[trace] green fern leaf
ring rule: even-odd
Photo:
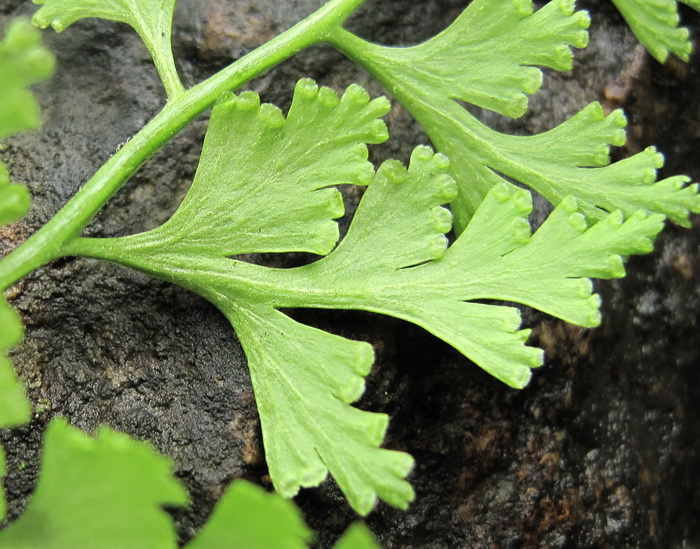
[[[191,252],[223,256],[255,252],[305,251],[325,255],[335,246],[339,235],[336,219],[344,214],[343,198],[334,186],[342,184],[366,185],[372,179],[373,167],[367,160],[368,153],[366,143],[382,143],[388,136],[385,124],[379,118],[389,110],[389,102],[383,98],[370,101],[367,92],[359,86],[352,86],[340,97],[328,88],[320,88],[308,78],[297,83],[292,105],[286,119],[277,108],[269,104],[261,105],[257,93],[245,92],[239,96],[226,95],[214,107],[198,170],[190,191],[173,217],[157,230],[133,237],[130,247],[186,248]]]
[[[413,467],[413,459],[407,454],[378,448],[384,438],[388,423],[387,415],[361,411],[350,406],[364,391],[364,377],[370,370],[374,356],[370,344],[351,341],[298,323],[271,307],[242,307],[232,299],[223,299],[215,302],[229,317],[236,329],[247,355],[260,415],[268,465],[276,489],[282,496],[293,497],[301,487],[318,486],[330,471],[353,508],[362,515],[369,513],[379,497],[395,507],[405,509],[414,497],[413,488],[403,479]]]
[[[332,38],[331,42],[365,68],[393,94],[422,125],[437,148],[452,160],[451,173],[459,184],[459,193],[452,205],[458,233],[464,229],[491,188],[498,183],[514,179],[532,187],[555,205],[568,195],[575,197],[583,212],[595,221],[619,209],[629,216],[639,209],[661,213],[684,226],[689,224],[688,213],[700,211],[700,200],[696,186],[686,187],[687,178],[677,177],[655,184],[656,172],[664,158],[651,148],[621,163],[610,165],[609,146],[624,144],[626,119],[620,110],[606,117],[599,104],[594,103],[559,127],[539,135],[522,137],[501,134],[486,127],[453,99],[461,99],[510,115],[522,114],[527,105],[525,93],[536,91],[535,81],[539,71],[529,65],[537,64],[559,69],[569,66],[559,59],[570,59],[568,45],[584,45],[588,16],[573,10],[573,1],[553,0],[534,13],[529,1],[507,0],[503,2],[474,1],[454,24],[443,33],[419,46],[404,48],[390,48],[371,44],[343,30]],[[470,26],[480,22],[487,31],[490,27],[486,22],[503,12],[510,14],[511,24],[502,29],[496,40],[507,46],[507,55],[494,45],[482,47],[464,37],[471,36]],[[490,65],[484,84],[474,66]],[[490,89],[489,81],[510,83]],[[435,72],[445,78],[433,78]]]
[[[212,515],[193,541],[186,545],[185,549],[253,548],[260,549],[305,549],[313,536],[305,524],[298,509],[291,503],[274,494],[267,493],[261,488],[244,481],[235,481],[221,498]]]
[[[689,38],[689,32],[687,28],[679,26],[678,0],[612,0],[640,41],[654,58],[663,64],[667,59],[670,53],[687,62],[693,48],[692,43]],[[696,0],[681,0],[686,4],[700,11],[700,2]]]
[[[52,54],[41,46],[39,32],[31,26],[28,20],[20,18],[14,20],[7,28],[3,40],[0,44],[0,95],[3,104],[0,110],[0,139],[27,129],[36,128],[39,124],[39,109],[33,96],[27,87],[48,78],[54,72],[55,60]]]
[[[355,523],[350,527],[339,541],[334,545],[333,549],[380,549],[380,547],[366,526],[361,523]]]
[[[160,75],[169,97],[173,98],[183,92],[183,87],[177,74],[171,46],[172,21],[176,0],[33,0],[35,4],[43,5],[35,14],[32,21],[37,26],[44,29],[50,26],[59,33],[76,21],[87,18],[100,18],[124,23],[132,27],[140,36],[152,57]]]
[[[590,20],[585,11],[574,12],[574,0],[556,0],[534,13],[531,0],[477,0],[472,2],[457,20],[439,35],[417,46],[401,48],[385,48],[369,52],[382,58],[375,70],[380,71],[389,66],[401,74],[390,74],[383,80],[394,79],[397,75],[402,88],[428,89],[432,95],[460,99],[511,117],[521,117],[527,110],[528,96],[537,92],[542,84],[542,72],[538,65],[558,70],[568,70],[572,68],[573,55],[570,46],[581,48],[587,46]],[[375,64],[374,58],[360,64]]]
[[[24,514],[15,522],[0,533],[0,547],[33,547],[45,549],[61,549],[83,547],[92,547],[104,549],[122,549],[128,547],[141,547],[170,549],[176,547],[176,536],[170,517],[161,506],[166,505],[184,505],[188,499],[186,493],[172,475],[170,461],[155,452],[151,447],[106,428],[101,428],[94,439],[67,424],[64,419],[53,420],[46,431],[40,476],[36,490]]]
[[[384,163],[367,189],[345,238],[331,254],[310,265],[293,269],[271,269],[218,256],[202,255],[196,246],[132,247],[133,238],[78,240],[74,252],[119,261],[194,290],[214,303],[229,317],[247,353],[259,410],[270,473],[278,492],[290,497],[301,487],[319,485],[329,471],[360,515],[369,512],[378,497],[397,507],[405,507],[414,495],[405,479],[414,461],[406,454],[380,449],[387,423],[386,416],[357,410],[349,405],[361,396],[372,361],[371,347],[298,324],[277,309],[297,307],[359,309],[395,316],[418,324],[448,342],[493,375],[512,386],[523,387],[530,378],[530,369],[542,363],[542,351],[525,345],[529,331],[519,329],[520,313],[512,307],[475,302],[486,298],[524,303],[579,325],[592,326],[599,322],[598,300],[587,277],[609,278],[623,276],[622,257],[650,251],[653,238],[663,228],[663,216],[634,215],[624,222],[619,211],[589,229],[573,198],[565,199],[533,237],[526,219],[532,206],[527,192],[502,183],[491,190],[467,229],[449,249],[444,234],[450,230],[450,214],[441,205],[455,198],[456,184],[445,172],[450,168],[446,158],[421,147],[414,152],[408,171],[395,162]]]
[[[54,68],[55,60],[52,54],[41,46],[39,32],[25,19],[19,18],[10,24],[0,45],[0,94],[3,104],[0,114],[0,139],[20,131],[37,127],[39,123],[39,112],[35,99],[27,87],[49,77]],[[0,372],[0,427],[16,426],[26,422],[30,419],[31,408],[22,385],[18,380],[6,351],[22,342],[23,326],[19,317],[4,298],[0,297]],[[23,185],[11,184],[7,168],[0,161],[0,226],[17,221],[27,213],[31,200],[28,192]]]

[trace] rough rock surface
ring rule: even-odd
[[[688,548],[700,546],[700,424],[699,387],[700,225],[690,230],[668,227],[652,255],[631,260],[627,279],[597,285],[605,300],[603,325],[595,330],[582,330],[540,315],[528,315],[537,342],[547,350],[547,361],[527,389],[517,392],[498,383],[442,342],[404,322],[362,313],[300,311],[293,314],[309,323],[374,344],[378,356],[361,407],[393,416],[386,446],[411,452],[418,464],[412,478],[418,498],[406,514],[380,505],[367,522],[386,548],[489,548],[544,547]],[[88,431],[103,423],[150,442],[177,462],[177,473],[193,495],[193,507],[173,513],[183,541],[194,535],[232,478],[267,483],[257,414],[243,352],[226,320],[212,306],[184,290],[116,266],[84,259],[65,259],[39,270],[14,288],[12,299],[29,329],[26,340],[13,356],[38,408],[30,427],[0,433],[9,459],[6,483],[11,519],[22,513],[36,480],[42,431],[51,417],[61,415]],[[79,22],[61,35],[46,32],[46,41],[60,59],[56,77],[36,88],[43,110],[43,129],[14,138],[0,155],[17,181],[28,181],[36,204],[24,223],[0,232],[0,253],[5,253],[49,218],[107,158],[157,112],[165,99],[144,48],[126,26],[92,20]],[[580,1],[593,15],[591,46],[578,54],[572,73],[550,75],[527,116],[515,122],[484,113],[494,128],[524,134],[546,130],[594,100],[625,108],[631,120],[630,142],[619,157],[655,143],[668,157],[665,175],[682,172],[700,180],[697,152],[700,139],[700,54],[687,66],[673,61],[662,67],[645,55],[609,1]],[[174,46],[186,86],[200,81],[313,11],[323,0],[179,0]],[[174,210],[192,180],[206,124],[205,116],[173,140],[111,202],[87,230],[90,235],[121,235],[157,226]],[[433,35],[457,16],[467,0],[374,0],[349,22],[366,37],[386,43],[409,44]],[[287,107],[295,80],[306,75],[339,90],[356,81],[381,94],[365,74],[328,47],[318,47],[303,53],[250,84],[266,100]],[[305,491],[296,499],[318,536],[318,547],[328,547],[355,517],[330,481],[319,489]],[[372,151],[375,161],[391,156],[406,160],[413,146],[427,141],[419,126],[397,105],[388,117],[393,141]],[[0,27],[17,14],[30,14],[36,9],[26,0],[0,0]],[[700,17],[684,8],[683,17],[700,37]],[[348,193],[350,206],[359,194]]]

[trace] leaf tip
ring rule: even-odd
[[[351,494],[348,494],[348,501],[353,509],[362,517],[366,517],[373,509],[377,501],[377,496],[375,492],[370,489],[361,489],[363,490],[358,490]]]
[[[258,94],[252,91],[245,91],[236,96],[238,97],[234,96],[233,105],[238,109],[242,111],[252,111],[260,108],[260,98]]]
[[[375,359],[375,355],[374,350],[371,344],[364,342],[357,342],[355,346],[356,352],[353,362],[353,371],[360,376],[365,376],[369,374]]]
[[[320,461],[316,466],[308,468],[302,472],[299,479],[295,481],[297,485],[300,484],[305,487],[312,487],[317,486],[324,482],[328,476],[328,470]]]
[[[453,218],[452,213],[448,209],[441,206],[438,206],[432,209],[433,221],[433,227],[435,231],[444,234],[449,232],[452,228]]]
[[[268,103],[264,103],[259,110],[259,116],[262,123],[266,128],[273,130],[281,128],[285,123],[285,118],[281,110],[277,107]]]
[[[313,80],[309,78],[302,78],[296,83],[295,88],[295,94],[307,100],[313,99],[317,96],[319,89],[317,83]]]
[[[532,377],[532,372],[530,368],[519,368],[513,372],[513,375],[510,380],[506,382],[509,386],[518,389],[522,389],[526,387],[530,382]],[[539,362],[535,365],[538,367],[542,364]]]
[[[563,210],[569,214],[575,214],[579,209],[578,202],[576,198],[572,195],[568,195],[561,201],[560,206]]]
[[[534,9],[533,6],[532,0],[511,0],[512,4],[515,9],[516,14],[522,19],[532,15]]]
[[[330,109],[338,106],[340,102],[340,98],[337,92],[330,88],[326,86],[319,88],[317,96],[319,103],[323,106]]]
[[[371,137],[369,142],[376,144],[383,143],[389,139],[389,132],[385,122],[381,119],[377,119],[371,122],[370,129],[370,133]]]
[[[383,441],[388,429],[389,421],[389,415],[378,413],[373,413],[367,416],[366,435],[366,439],[368,443],[374,446],[379,446]]]
[[[524,217],[519,217],[512,221],[511,232],[515,242],[522,245],[526,244],[530,240],[532,232],[530,224]]]
[[[345,103],[350,103],[355,106],[362,107],[369,104],[370,100],[369,93],[361,86],[353,82],[345,91],[342,97],[341,101]]]
[[[575,212],[568,216],[568,223],[573,227],[576,232],[580,233],[584,232],[588,228],[588,224],[585,216],[579,212]]]
[[[382,163],[378,171],[377,175],[383,178],[390,183],[396,185],[403,183],[406,179],[408,174],[407,170],[399,160],[390,159]]]

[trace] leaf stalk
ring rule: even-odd
[[[0,262],[0,291],[4,291],[23,277],[52,260],[64,255],[64,247],[82,232],[84,228],[133,174],[163,146],[209,107],[225,92],[234,90],[302,50],[327,40],[365,0],[330,0],[307,18],[201,83],[181,93],[176,93],[160,112],[121,149],[104,164],[95,174],[52,219]]]

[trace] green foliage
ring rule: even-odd
[[[361,309],[395,316],[416,323],[451,344],[491,374],[514,387],[523,387],[530,379],[530,368],[542,364],[542,351],[525,345],[529,331],[519,329],[520,315],[516,308],[472,302],[487,299],[521,302],[583,327],[599,324],[599,301],[586,277],[610,278],[624,276],[623,257],[651,251],[653,238],[663,228],[663,216],[635,214],[627,220],[617,211],[589,229],[573,198],[566,198],[532,238],[526,218],[531,209],[530,194],[501,182],[487,196],[464,233],[449,249],[444,235],[451,227],[449,211],[440,206],[455,197],[456,183],[446,173],[449,161],[424,147],[415,150],[408,171],[395,161],[384,164],[368,187],[345,238],[327,257],[302,268],[284,270],[263,268],[226,258],[233,250],[221,247],[216,255],[185,237],[164,239],[160,230],[120,239],[81,239],[75,243],[74,252],[117,261],[193,289],[217,305],[232,322],[247,354],[259,410],[270,474],[279,493],[291,497],[300,487],[320,484],[329,470],[358,514],[369,513],[377,497],[403,509],[414,496],[404,479],[413,463],[406,454],[379,449],[388,423],[385,416],[357,410],[348,406],[363,394],[362,377],[370,371],[373,354],[370,347],[299,324],[275,309],[293,307]],[[188,216],[176,213],[167,226],[171,235],[214,231],[230,209],[246,211],[245,193],[228,191],[241,200],[239,204],[199,199],[216,194],[202,187],[238,186],[246,177],[236,171],[235,160],[224,165],[226,144],[207,138],[199,169],[212,174],[211,161],[225,177],[201,179],[182,204],[196,203],[200,228]],[[278,170],[267,178],[277,182],[275,201],[296,205],[305,189],[293,184],[296,175],[272,154],[266,161]],[[307,138],[307,148],[333,140],[332,134],[344,130],[329,127],[326,133]],[[213,112],[212,127],[218,128],[217,111]]]
[[[11,184],[6,167],[0,161],[0,226],[7,225],[17,221],[26,215],[31,205],[31,198],[27,189],[23,185]]]
[[[622,256],[650,251],[653,238],[662,228],[662,217],[631,218],[624,223],[619,213],[587,230],[585,220],[576,211],[576,201],[570,198],[563,202],[532,238],[526,218],[532,208],[528,193],[501,184],[491,191],[466,230],[441,257],[428,257],[434,249],[426,245],[424,256],[409,256],[390,241],[401,242],[396,236],[420,224],[433,221],[425,213],[435,213],[430,203],[414,210],[400,211],[394,218],[382,219],[380,213],[387,202],[405,203],[431,184],[437,195],[444,179],[427,179],[426,173],[438,171],[432,165],[420,177],[410,177],[417,171],[416,160],[427,153],[420,149],[415,154],[408,174],[380,172],[375,187],[370,186],[345,240],[328,258],[297,271],[308,280],[346,280],[348,298],[341,301],[355,307],[392,315],[418,324],[455,347],[480,366],[509,385],[522,388],[530,378],[530,368],[541,365],[542,351],[524,345],[529,331],[519,331],[520,313],[511,307],[470,302],[487,299],[520,302],[579,325],[594,326],[599,323],[598,298],[591,295],[591,284],[585,277],[609,278],[623,276]],[[434,235],[446,227],[433,227]]]
[[[3,102],[3,107],[0,111],[0,139],[27,129],[36,128],[39,123],[39,111],[35,99],[27,87],[49,77],[53,70],[55,62],[53,56],[40,45],[40,34],[26,19],[17,19],[8,28],[0,45],[0,96]],[[9,176],[4,165],[0,162],[0,226],[14,222],[22,218],[30,207],[30,197],[25,187],[20,185],[10,184]]]
[[[72,549],[76,547],[92,547],[122,549],[126,547],[173,548],[177,546],[177,535],[163,505],[180,506],[188,502],[187,495],[172,474],[172,463],[148,446],[102,426],[94,439],[58,418],[50,424],[45,435],[41,470],[37,488],[25,513],[0,534],[0,546],[9,549]],[[306,548],[312,536],[293,504],[239,480],[224,496],[211,520],[188,547],[203,549],[207,547],[254,547],[276,549]],[[39,117],[36,102],[26,86],[47,77],[54,65],[53,56],[39,44],[39,33],[24,20],[17,20],[10,26],[0,49],[0,86],[3,108],[0,112],[0,136],[5,137],[19,130],[36,127]],[[20,318],[4,298],[0,299],[0,428],[19,426],[30,421],[31,406],[6,353],[21,342],[24,331]],[[0,163],[0,225],[16,221],[27,211],[29,195],[23,186],[10,184],[6,167]],[[368,545],[372,536],[355,527],[348,535]],[[0,484],[0,521],[6,516],[6,501]],[[6,466],[4,449],[0,446],[0,480],[4,475]],[[381,137],[383,128],[375,123],[372,135]]]
[[[678,11],[678,0],[612,0],[626,20],[637,37],[655,59],[662,63],[666,61],[670,53],[674,55],[687,62],[693,48],[687,28],[679,26],[680,19]],[[695,9],[700,11],[700,0],[679,0]]]
[[[261,488],[243,481],[235,481],[221,498],[209,520],[194,540],[186,545],[184,549],[219,549],[225,547],[238,548],[275,549],[305,549],[314,536],[304,523],[299,510],[291,503],[274,494],[267,493]]]
[[[181,505],[187,502],[187,495],[179,484],[171,477],[171,463],[155,452],[152,448],[106,428],[101,428],[94,439],[71,427],[63,420],[54,420],[46,430],[41,472],[36,490],[24,514],[15,522],[0,533],[0,546],[7,548],[40,547],[44,549],[59,549],[81,547],[93,547],[122,549],[128,547],[170,548],[176,546],[176,539],[169,515],[162,509],[161,505]]]
[[[329,253],[338,240],[338,226],[333,220],[345,214],[342,195],[330,185],[347,184],[366,185],[372,178],[373,170],[365,143],[381,143],[388,138],[385,123],[377,118],[388,112],[389,104],[384,98],[370,102],[368,94],[359,86],[351,86],[341,98],[329,88],[319,88],[312,80],[301,80],[297,86],[290,112],[286,120],[279,109],[269,104],[261,105],[257,93],[245,92],[239,97],[225,94],[214,107],[199,168],[190,191],[175,215],[166,223],[143,239],[133,238],[131,246],[183,248],[200,255],[226,256],[251,252],[305,251],[321,254]]]
[[[107,241],[83,239],[75,242],[74,252],[90,254],[95,245],[101,257],[117,260],[188,287],[215,302],[234,324],[248,357],[262,425],[268,465],[275,487],[283,495],[291,497],[302,487],[319,485],[330,470],[352,505],[360,514],[368,514],[378,497],[404,509],[413,498],[413,490],[403,479],[413,467],[413,460],[406,454],[379,449],[389,421],[385,415],[359,411],[349,405],[360,397],[373,360],[371,345],[348,340],[302,325],[274,309],[284,293],[296,296],[312,291],[283,282],[264,281],[267,272],[247,274],[252,265],[229,260],[227,256],[248,251],[293,250],[300,249],[305,225],[309,227],[308,239],[314,251],[330,251],[337,238],[337,227],[328,219],[342,214],[336,189],[323,189],[331,184],[347,183],[352,173],[356,183],[366,184],[373,173],[363,141],[378,142],[386,137],[385,125],[375,117],[387,111],[387,102],[382,99],[370,102],[366,91],[354,85],[342,97],[307,80],[299,82],[287,121],[271,105],[261,105],[251,91],[238,98],[227,98],[215,106],[194,185],[171,220],[160,228],[140,235]],[[422,241],[410,239],[415,231],[405,228],[390,237],[422,253]],[[448,211],[437,218],[444,233],[450,228]],[[272,146],[260,145],[260,132],[268,132]],[[430,258],[435,256],[435,238],[426,242]],[[441,234],[436,253],[444,252],[445,240]],[[260,186],[273,183],[272,192],[260,193]],[[337,281],[326,280],[335,293]],[[435,205],[444,202],[436,192]],[[279,232],[291,226],[290,234]],[[231,139],[240,147],[232,149]]]
[[[356,523],[349,528],[345,534],[334,547],[334,549],[379,549],[379,546],[374,539],[367,527],[360,523]]]
[[[430,96],[431,101],[442,102],[442,98],[459,99],[513,117],[522,116],[528,109],[528,96],[537,92],[543,83],[542,72],[537,66],[544,66],[558,70],[572,69],[573,55],[569,46],[580,48],[587,46],[590,18],[585,11],[574,12],[574,0],[556,0],[548,3],[540,10],[533,12],[532,2],[525,0],[506,0],[499,2],[488,0],[475,0],[448,28],[435,37],[417,46],[402,48],[386,48],[369,52],[374,56],[364,64],[373,67],[373,73],[387,68],[393,72],[385,79]]]
[[[619,209],[627,216],[640,209],[661,213],[680,224],[689,225],[688,212],[700,212],[700,201],[696,186],[685,187],[688,178],[676,177],[655,184],[657,168],[663,166],[663,157],[652,148],[622,162],[610,165],[609,147],[624,144],[626,119],[620,110],[606,117],[600,105],[594,102],[562,125],[540,135],[528,136],[504,135],[488,128],[453,99],[461,99],[509,116],[521,116],[527,105],[527,94],[538,90],[541,74],[534,64],[562,70],[570,68],[571,56],[568,45],[580,47],[586,44],[587,14],[575,11],[571,0],[553,0],[534,13],[530,2],[480,0],[475,2],[443,33],[419,46],[402,48],[390,48],[371,44],[347,32],[337,34],[332,41],[392,92],[421,124],[439,150],[448,156],[452,163],[451,173],[459,184],[459,193],[452,205],[457,231],[463,231],[488,192],[495,184],[512,179],[531,187],[555,205],[570,195],[575,197],[582,212],[593,220],[603,219],[608,213]],[[497,72],[508,85],[501,85],[502,93],[491,87],[491,82],[501,82],[491,74]],[[473,27],[487,42],[487,46],[471,41]],[[473,70],[473,66],[490,66],[490,72]],[[503,43],[499,48],[489,40]]]
[[[36,127],[39,121],[38,109],[33,96],[25,87],[48,76],[54,65],[53,57],[39,45],[40,34],[23,19],[13,21],[0,44],[0,97],[2,104],[0,111],[0,139],[19,131]],[[21,319],[5,300],[4,296],[0,296],[0,429],[25,424],[30,419],[31,405],[7,355],[8,350],[20,344],[24,333]],[[11,184],[6,167],[0,161],[0,227],[21,219],[29,209],[30,199],[28,191],[21,185]],[[6,511],[4,492],[0,483],[0,520],[4,519]],[[5,450],[0,446],[0,480],[5,474]]]
[[[20,131],[37,127],[39,123],[39,112],[34,98],[26,87],[48,78],[53,72],[55,63],[54,58],[40,43],[40,33],[25,19],[16,19],[6,30],[4,38],[0,45],[0,96],[3,102],[3,107],[0,111],[0,140]]]
[[[44,30],[50,25],[56,32],[61,32],[76,21],[87,18],[100,18],[124,23],[132,27],[140,36],[152,57],[170,97],[175,97],[184,91],[176,70],[171,47],[172,20],[176,0],[33,0],[35,4],[43,5],[33,16],[33,23]]]
[[[235,481],[222,497],[208,521],[192,542],[185,545],[185,549],[219,549],[223,548],[240,549],[306,549],[313,540],[313,533],[305,524],[298,509],[290,502],[275,494],[268,493],[259,487],[244,481]],[[335,549],[379,549],[368,529],[362,523],[354,523],[333,547]]]
[[[530,331],[520,329],[520,313],[514,307],[480,303],[485,299],[522,303],[581,326],[597,326],[600,301],[588,279],[624,276],[623,259],[632,254],[649,252],[666,216],[685,225],[690,211],[700,211],[696,185],[686,187],[687,178],[677,177],[653,184],[663,157],[651,150],[610,166],[609,146],[624,144],[626,120],[620,111],[606,117],[599,104],[592,104],[570,120],[545,134],[527,137],[506,136],[490,130],[453,100],[460,99],[513,116],[524,113],[528,95],[541,85],[540,65],[563,70],[571,67],[571,46],[585,46],[589,18],[566,0],[554,0],[535,13],[530,2],[476,0],[444,33],[418,46],[405,48],[376,47],[339,28],[328,40],[365,67],[408,108],[451,161],[418,148],[407,171],[395,163],[386,163],[371,183],[345,239],[327,257],[299,270],[270,270],[227,259],[235,253],[304,250],[327,255],[338,237],[332,219],[343,213],[332,185],[350,181],[350,169],[362,174],[355,182],[366,184],[365,142],[382,142],[385,130],[375,118],[386,110],[386,101],[369,102],[365,92],[354,86],[340,99],[309,81],[299,83],[288,118],[250,93],[221,100],[215,108],[195,182],[179,210],[159,230],[111,241],[81,239],[69,251],[116,261],[192,289],[216,304],[229,317],[247,353],[260,413],[268,465],[276,489],[286,497],[323,481],[329,471],[358,513],[368,514],[378,497],[403,509],[414,496],[405,480],[413,461],[405,454],[380,449],[389,418],[350,407],[361,396],[373,356],[368,346],[301,325],[278,311],[286,307],[351,308],[383,313],[414,322],[448,342],[488,372],[513,387],[523,387],[530,380],[530,369],[543,363],[542,351],[525,345]],[[514,187],[504,175],[529,185],[559,207],[531,239],[527,218],[531,208],[529,194]],[[451,201],[461,235],[448,251],[444,234],[451,230],[451,215],[441,205]],[[346,167],[340,156],[357,163]]]
[[[45,432],[42,462],[38,485],[24,514],[7,528],[0,532],[0,546],[6,549],[69,549],[87,547],[106,549],[142,548],[154,549],[177,548],[177,536],[170,517],[162,506],[182,506],[188,502],[187,494],[172,474],[172,463],[148,445],[103,427],[94,438],[69,425],[62,419],[54,419]],[[307,547],[313,536],[293,504],[244,481],[236,481],[222,498],[210,519],[195,539],[186,545],[186,549],[206,549],[211,548],[302,549]],[[355,528],[349,535],[372,548],[370,535]],[[5,465],[0,451],[0,472]]]
[[[120,262],[195,291],[219,307],[234,327],[248,357],[271,478],[277,491],[286,498],[323,481],[330,472],[356,512],[367,515],[379,499],[403,509],[415,498],[407,478],[415,462],[407,453],[381,448],[390,418],[351,406],[361,397],[374,357],[371,346],[301,324],[282,312],[288,308],[358,309],[394,316],[417,324],[449,343],[493,376],[514,387],[524,387],[543,360],[542,350],[526,345],[529,334],[514,303],[526,305],[580,326],[598,325],[600,300],[589,279],[624,277],[624,262],[629,255],[648,253],[666,218],[687,226],[690,212],[700,212],[697,187],[681,176],[655,182],[664,158],[653,149],[610,165],[610,147],[624,144],[626,119],[619,110],[606,116],[595,102],[558,127],[540,135],[515,137],[496,132],[477,120],[456,99],[511,117],[522,116],[542,82],[542,67],[567,71],[572,65],[572,47],[585,47],[590,19],[569,0],[552,0],[535,12],[530,0],[475,0],[446,31],[418,46],[397,48],[370,44],[340,27],[363,0],[334,0],[269,45],[187,92],[179,82],[170,46],[174,0],[40,0],[34,23],[60,31],[82,18],[99,17],[132,25],[150,50],[170,100],[161,113],[105,165],[60,214],[23,247],[0,263],[0,285],[3,289],[39,265],[62,255],[80,254]],[[188,497],[172,476],[170,462],[146,445],[102,427],[94,439],[56,419],[47,429],[40,482],[25,514],[0,535],[1,547],[174,547],[177,538],[162,505],[185,505]],[[353,84],[342,96],[307,79],[298,82],[288,116],[250,92],[236,96],[229,91],[305,46],[328,41],[364,67],[417,118],[439,151],[416,147],[408,167],[389,160],[375,174],[366,147],[389,137],[381,119],[390,104]],[[172,219],[153,231],[118,239],[79,239],[80,230],[109,198],[159,146],[215,101],[198,171],[189,192]],[[246,483],[234,483],[200,534],[186,547],[305,547],[312,535],[291,504]],[[38,124],[36,105],[26,87],[50,74],[54,62],[24,21],[11,26],[0,50],[0,137]],[[614,0],[655,56],[688,55],[687,34],[677,28],[676,1]],[[31,410],[5,353],[22,339],[22,323],[4,300],[0,304],[0,381],[0,427],[26,423]],[[230,258],[239,253],[306,251],[326,257],[296,269],[270,269]],[[0,222],[14,222],[27,211],[28,194],[12,184],[0,165]],[[345,213],[338,184],[368,186],[347,234],[340,244],[336,219]],[[512,179],[536,190],[556,207],[534,235],[527,220],[533,203],[529,192],[513,185]],[[364,527],[355,526],[337,547],[377,547]],[[454,226],[457,234],[451,246],[446,236]]]
[[[55,65],[54,56],[40,45],[40,33],[24,19],[17,19],[7,29],[0,45],[0,97],[2,104],[0,111],[0,139],[21,131],[37,127],[39,123],[39,112],[35,99],[27,87],[49,77]],[[0,296],[0,382],[0,427],[9,427],[19,425],[28,421],[31,411],[30,404],[10,362],[7,351],[21,342],[23,335],[23,326],[19,317],[2,296]],[[0,227],[21,219],[28,211],[30,204],[30,195],[23,185],[11,184],[7,168],[0,161]]]

